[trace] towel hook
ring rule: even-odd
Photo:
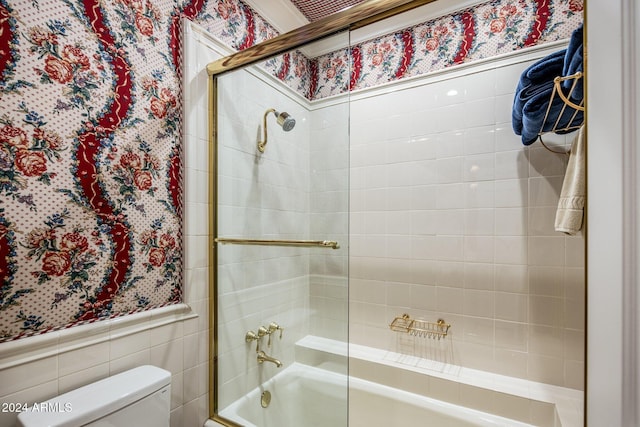
[[[544,148],[553,153],[557,154],[561,154],[568,155],[570,152],[571,148],[570,148],[565,151],[557,151],[553,149],[546,145],[542,138],[542,136],[540,133],[538,136],[538,139]]]

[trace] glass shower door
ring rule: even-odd
[[[214,169],[215,207],[215,233],[214,320],[216,332],[214,345],[216,421],[231,426],[287,427],[300,426],[334,427],[347,425],[348,263],[348,213],[349,141],[348,137],[349,107],[347,94],[320,105],[308,97],[314,90],[309,71],[318,65],[312,56],[317,48],[311,46],[215,78],[216,152]],[[345,33],[331,42],[343,44],[346,53],[348,37]]]

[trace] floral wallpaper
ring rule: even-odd
[[[240,50],[277,34],[270,26],[240,1],[172,0],[0,0],[0,342],[181,302],[183,281],[182,154],[180,72],[180,18],[184,16],[198,22],[232,47]]]
[[[310,78],[309,99],[319,99],[346,92],[378,86],[385,83],[419,75],[453,66],[496,56],[531,46],[569,38],[571,34],[582,22],[583,0],[493,0],[473,7],[361,43],[341,52],[335,52],[313,59],[309,68],[315,70]]]
[[[183,16],[194,21],[231,47],[239,51],[277,35],[277,31],[241,0],[0,0],[0,342],[181,302],[183,275],[182,155],[180,71],[180,21]],[[295,51],[267,61],[262,65],[283,82],[311,100],[377,85],[567,37],[582,21],[582,0],[496,0],[313,59]]]

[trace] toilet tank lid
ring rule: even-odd
[[[144,365],[115,375],[79,388],[58,396],[47,401],[30,406],[28,411],[20,413],[18,417],[18,427],[24,427],[66,427],[83,425],[112,413],[153,393],[170,384],[171,380],[171,373],[163,369],[149,365]]]

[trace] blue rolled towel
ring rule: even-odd
[[[522,135],[523,125],[523,113],[524,105],[534,96],[538,96],[539,92],[549,90],[549,83],[553,84],[553,79],[562,73],[566,51],[562,50],[553,53],[531,65],[522,73],[516,89],[512,111],[512,125],[514,132],[518,135]],[[548,93],[550,98],[550,90]]]
[[[565,104],[559,96],[554,96],[549,109],[549,103],[553,88],[553,82],[549,82],[539,87],[535,94],[531,96],[525,104],[522,111],[522,128],[520,134],[523,145],[529,145],[536,141],[540,132],[548,132],[555,128],[560,129],[570,126],[577,126],[583,123],[584,119],[584,113],[576,110]],[[556,133],[567,133],[572,131],[562,131]]]
[[[531,84],[539,84],[551,80],[560,74],[563,70],[566,54],[566,50],[559,50],[539,60],[530,66],[522,73],[520,81],[524,86]]]
[[[572,34],[566,52],[562,74],[564,76],[569,76],[579,72],[583,71],[583,25],[580,25]],[[566,91],[568,93],[575,82],[575,87],[571,95],[571,99],[575,102],[579,104],[583,97],[583,79],[578,79],[576,82],[573,78],[562,82],[562,86]]]

